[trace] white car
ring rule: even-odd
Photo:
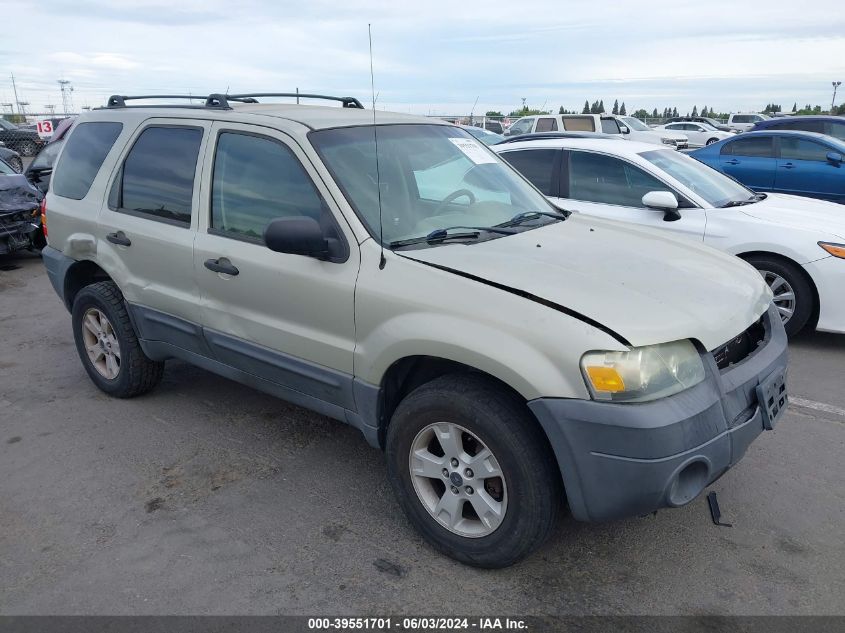
[[[658,126],[652,129],[670,132],[682,133],[687,136],[689,140],[689,147],[697,148],[706,146],[724,139],[732,137],[736,133],[721,131],[710,125],[705,123],[693,122],[676,122]]]
[[[613,139],[540,139],[504,144],[493,148],[559,206],[587,214],[639,224],[704,243],[740,257],[756,268],[768,282],[788,334],[795,334],[814,320],[818,330],[845,334],[845,213],[841,204],[775,193],[758,194],[684,154],[634,142],[620,142]]]
[[[566,131],[573,132],[601,133],[605,134],[618,135],[626,140],[634,140],[673,147],[677,149],[685,149],[689,146],[687,136],[673,131],[656,131],[635,118],[604,114],[578,114],[550,115],[535,115],[523,117],[514,122],[505,133],[505,136]]]
[[[757,113],[731,113],[727,122],[728,127],[735,131],[742,132],[752,129],[756,123],[771,118],[765,115]]]
[[[629,131],[625,132],[628,140],[636,141],[660,145],[671,145],[678,149],[687,149],[689,145],[688,135],[684,132],[676,130],[661,130],[650,127],[635,117],[629,116],[617,116],[616,120],[627,127]]]

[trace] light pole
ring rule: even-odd
[[[841,84],[843,82],[839,81],[834,81],[832,82],[833,90],[833,94],[831,108],[831,114],[833,114],[834,107],[837,89]]]

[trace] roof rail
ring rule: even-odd
[[[300,98],[321,99],[341,102],[345,108],[365,109],[358,99],[348,96],[344,97],[325,95],[301,93],[250,93],[248,94],[224,95],[227,99],[238,101],[253,103],[258,103],[256,97],[283,97]]]
[[[225,96],[220,94],[211,94],[206,97],[195,95],[141,95],[135,96],[117,95],[113,95],[109,97],[106,108],[153,107],[207,108],[222,109],[232,109]],[[143,100],[148,99],[175,99],[204,100],[204,104],[172,105],[174,104],[151,105],[127,105],[126,101]]]

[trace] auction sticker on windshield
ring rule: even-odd
[[[479,143],[472,139],[464,138],[450,138],[448,139],[471,160],[476,164],[495,163],[497,162],[493,155],[487,152]]]

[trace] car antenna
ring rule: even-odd
[[[376,122],[376,99],[374,85],[372,45],[371,24],[368,23],[369,54],[370,58],[371,87],[373,118],[373,128],[374,144],[376,160],[376,177],[377,195],[379,211],[379,238],[381,250],[380,252],[379,269],[384,269],[386,262],[384,254],[383,225],[379,161],[378,142]]]

